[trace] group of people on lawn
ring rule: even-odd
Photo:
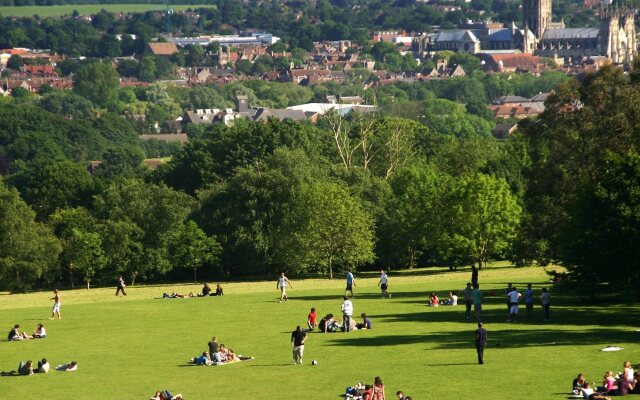
[[[46,358],[42,358],[40,362],[39,360],[36,367],[34,367],[32,360],[24,361],[19,363],[17,370],[7,371],[0,372],[0,376],[12,376],[17,375],[28,376],[33,375],[37,373],[48,373],[50,369],[50,364]],[[77,363],[74,361],[72,361],[67,363],[56,366],[55,370],[62,371],[73,371],[77,370]]]
[[[312,307],[307,317],[307,325],[309,331],[313,331],[317,326],[321,333],[341,332],[347,332],[358,329],[372,329],[372,323],[365,313],[361,313],[362,322],[358,323],[351,317],[353,312],[353,307],[352,303],[347,296],[343,296],[344,301],[341,307],[341,311],[343,312],[343,321],[337,321],[332,313],[326,314],[318,323],[316,309]]]
[[[208,344],[208,351],[204,351],[202,355],[191,358],[190,362],[191,362],[197,365],[220,365],[233,362],[253,359],[253,357],[246,357],[236,354],[232,349],[226,348],[224,344],[218,344],[218,337],[213,337],[211,341]]]
[[[25,332],[20,332],[20,324],[15,324],[13,328],[9,331],[7,339],[9,341],[15,341],[35,339],[46,338],[46,330],[43,324],[39,323],[34,331],[32,335],[29,335]]]
[[[624,396],[628,394],[640,394],[640,385],[638,384],[640,380],[640,362],[638,365],[638,371],[635,373],[630,361],[625,361],[623,365],[623,371],[614,375],[613,371],[607,371],[603,377],[602,385],[594,388],[587,382],[582,372],[573,380],[572,387],[572,391],[574,395],[581,396],[585,399],[600,400],[605,400],[610,398],[606,396]]]

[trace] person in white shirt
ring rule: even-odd
[[[380,280],[379,281],[378,286],[380,286],[382,294],[383,297],[387,297],[388,298],[392,296],[388,292],[388,277],[384,270],[381,270]]]
[[[46,338],[46,330],[43,325],[43,324],[39,323],[37,327],[33,334],[33,338]]]
[[[517,291],[516,287],[513,287],[511,291],[507,294],[508,299],[510,303],[510,313],[509,320],[507,321],[511,322],[515,321],[519,310],[518,307],[518,301],[521,296],[521,294]]]
[[[549,322],[550,318],[550,311],[551,295],[547,288],[543,288],[542,290],[541,301],[543,309],[544,315],[544,320]]]
[[[48,373],[50,368],[50,365],[45,357],[42,360],[38,362],[38,368],[33,372],[40,373]]]
[[[281,292],[281,294],[279,302],[281,303],[283,300],[288,301],[288,298],[286,292],[287,283],[292,289],[292,286],[290,282],[283,272],[281,272],[277,282],[277,288],[279,288]]]
[[[449,294],[448,300],[446,300],[443,304],[451,305],[453,306],[457,306],[458,297],[455,291],[451,291]]]
[[[344,296],[343,299],[344,300],[341,307],[341,310],[343,314],[343,328],[344,332],[349,332],[351,329],[351,317],[353,313],[353,305],[352,303],[347,296]]]

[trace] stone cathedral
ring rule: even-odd
[[[524,27],[522,37],[523,42],[522,50],[527,53],[546,57],[563,58],[567,61],[592,56],[605,56],[611,59],[614,64],[630,64],[636,55],[637,49],[634,15],[634,10],[618,8],[606,0],[601,3],[600,10],[600,26],[596,28],[565,28],[564,22],[552,22],[552,7],[551,0],[523,0],[523,15]]]

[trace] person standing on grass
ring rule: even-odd
[[[351,323],[351,317],[353,313],[353,304],[346,295],[343,298],[343,302],[341,308],[341,310],[343,314],[343,330],[344,332],[348,332],[350,331]]]
[[[518,304],[519,299],[522,295],[518,292],[516,287],[513,287],[511,291],[508,295],[508,299],[510,303],[510,312],[508,321],[511,322],[515,322],[516,320],[519,309]]]
[[[484,350],[487,345],[487,331],[483,326],[483,322],[478,322],[478,328],[475,332],[475,342],[477,353],[478,360],[478,364],[483,364],[483,358]]]
[[[392,296],[387,292],[388,286],[388,277],[384,270],[381,270],[380,280],[379,281],[378,286],[380,286],[382,294],[383,297],[387,297],[388,298]]]
[[[354,276],[350,270],[347,270],[346,277],[346,282],[345,295],[346,297],[348,292],[352,297],[354,297],[353,292],[353,286],[355,286],[355,280]]]
[[[549,322],[550,318],[550,310],[551,296],[550,292],[548,292],[547,288],[543,288],[542,290],[541,301],[543,309],[544,315],[544,320]]]
[[[292,289],[292,285],[288,279],[285,275],[284,272],[281,272],[277,282],[277,288],[279,288],[281,292],[280,301],[279,299],[280,304],[283,300],[288,302],[288,298],[286,292],[287,283]]]
[[[479,322],[481,318],[482,306],[483,295],[479,288],[479,283],[478,285],[477,283],[473,285],[474,287],[472,295],[473,299],[474,308],[476,319]]]
[[[466,309],[465,310],[465,315],[467,319],[469,319],[471,315],[471,309],[473,302],[473,294],[472,283],[468,282],[466,286],[462,291],[464,296]]]
[[[306,332],[302,328],[301,326],[297,326],[296,330],[293,331],[291,335],[292,352],[293,354],[294,364],[302,364],[303,362],[304,348],[304,344],[306,340],[307,336]]]
[[[211,341],[208,344],[209,354],[211,358],[213,358],[215,354],[217,357],[217,355],[219,348],[218,339],[217,337],[213,337]]]
[[[316,326],[318,326],[316,308],[312,307],[309,314],[308,315],[307,319],[308,327],[309,331],[313,331]]]
[[[534,292],[532,288],[532,284],[530,282],[527,286],[527,288],[524,293],[525,299],[526,308],[527,312],[527,316],[530,317],[533,311],[534,297]]]
[[[55,301],[52,310],[52,315],[50,319],[54,319],[56,313],[58,315],[58,319],[61,319],[61,310],[60,312],[61,302],[59,293],[58,289],[54,290],[54,297],[50,299]]]
[[[472,285],[479,283],[478,280],[478,271],[476,267],[472,263],[471,268],[472,271],[471,276],[471,281]]]
[[[125,297],[127,295],[124,289],[126,287],[125,282],[122,275],[121,274],[118,278],[117,288],[115,296],[116,295],[117,297],[119,293],[122,292],[122,293]]]

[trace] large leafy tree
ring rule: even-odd
[[[607,282],[621,286],[628,283],[635,290],[636,298],[640,300],[640,254],[638,247],[640,236],[640,157],[635,151],[624,156],[610,154],[599,167],[600,173],[593,183],[582,188],[579,192],[570,213],[570,221],[561,233],[560,238],[562,244],[560,258],[574,274],[590,284],[591,294],[595,295],[598,282]]]
[[[465,261],[469,260],[477,262],[480,269],[493,255],[500,255],[508,249],[515,236],[520,221],[522,209],[505,180],[482,174],[478,174],[456,179],[450,197],[449,209],[447,217],[450,227],[445,234],[443,240],[450,252],[447,257],[457,261]]]
[[[188,221],[172,232],[168,245],[170,254],[174,264],[193,271],[194,284],[197,282],[197,270],[204,265],[217,263],[221,248],[214,237],[207,236],[205,232],[201,230],[194,221]]]
[[[47,226],[34,221],[35,214],[20,197],[17,190],[8,188],[0,178],[0,284],[4,289],[15,290],[23,290],[31,287],[41,279],[49,268],[57,262],[58,255],[61,250],[60,244]]]
[[[364,211],[359,199],[349,194],[346,188],[338,183],[327,181],[320,181],[304,187],[294,199],[292,210],[286,216],[274,235],[275,253],[281,255],[277,257],[291,270],[302,272],[311,271],[318,271],[328,274],[331,280],[336,267],[355,267],[374,260],[373,218]]]

